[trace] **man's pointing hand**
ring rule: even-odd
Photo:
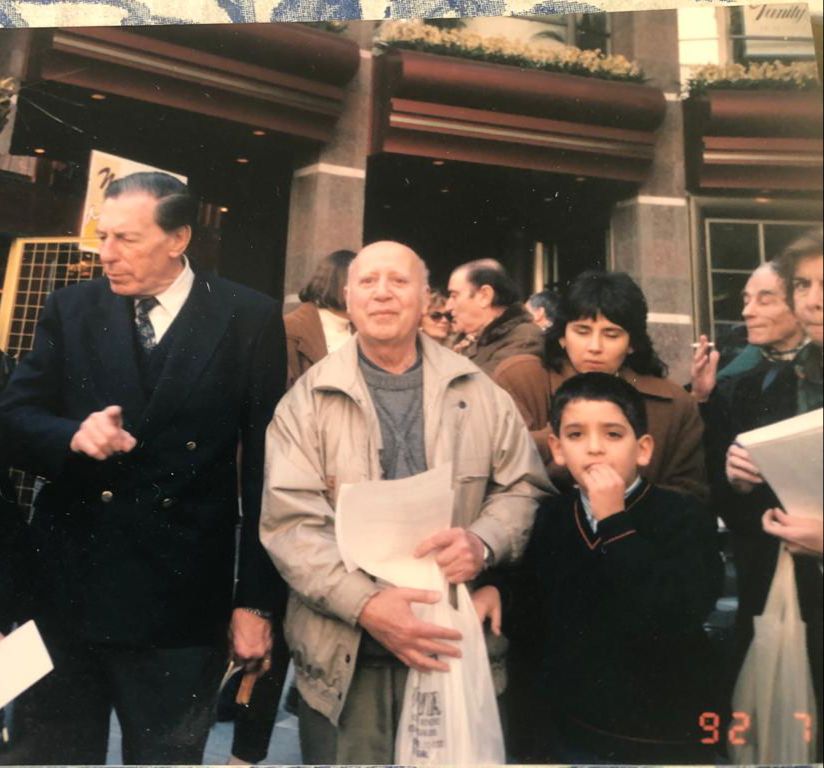
[[[119,452],[125,453],[131,451],[136,446],[136,440],[130,433],[123,429],[122,410],[120,406],[113,405],[91,414],[84,420],[70,442],[70,449],[76,453],[82,453],[92,458],[102,461]]]

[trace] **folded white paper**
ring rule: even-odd
[[[4,706],[17,696],[53,670],[53,664],[34,621],[28,621],[0,641],[0,707]]]
[[[822,429],[824,425],[824,411],[819,409],[814,411],[741,434],[736,438],[736,442],[746,449],[761,473],[778,497],[784,510],[790,514],[816,517],[821,517],[824,500],[824,481],[822,471]]]
[[[452,464],[448,463],[429,471],[399,480],[368,481],[355,484],[343,484],[339,492],[335,516],[336,539],[345,565],[350,572],[359,567],[368,573],[393,585],[414,587],[429,580],[432,558],[415,558],[413,553],[419,543],[435,533],[450,528],[454,498],[452,487]]]

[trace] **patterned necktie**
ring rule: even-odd
[[[148,316],[150,311],[160,303],[156,297],[151,296],[140,299],[136,302],[135,311],[135,322],[139,344],[145,352],[149,352],[154,349],[157,343],[155,336],[154,329]]]

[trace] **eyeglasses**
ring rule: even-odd
[[[436,322],[443,320],[451,321],[451,314],[448,312],[443,312],[435,311],[428,314],[430,319]]]

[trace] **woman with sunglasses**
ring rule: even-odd
[[[427,308],[421,319],[420,327],[422,332],[442,345],[446,345],[451,333],[451,319],[449,313],[445,311],[446,296],[438,290],[430,290]]]
[[[569,482],[566,473],[551,464],[547,447],[549,406],[555,392],[565,380],[578,373],[597,371],[622,376],[644,396],[650,429],[655,445],[652,461],[644,472],[645,478],[660,486],[706,498],[707,492],[702,439],[703,428],[697,406],[685,390],[666,377],[667,367],[656,354],[646,326],[647,304],[641,288],[626,274],[588,271],[580,274],[562,297],[559,315],[547,336],[544,361],[525,355],[515,356],[504,362],[495,373],[495,380],[513,395],[548,465],[552,479],[563,486]]]

